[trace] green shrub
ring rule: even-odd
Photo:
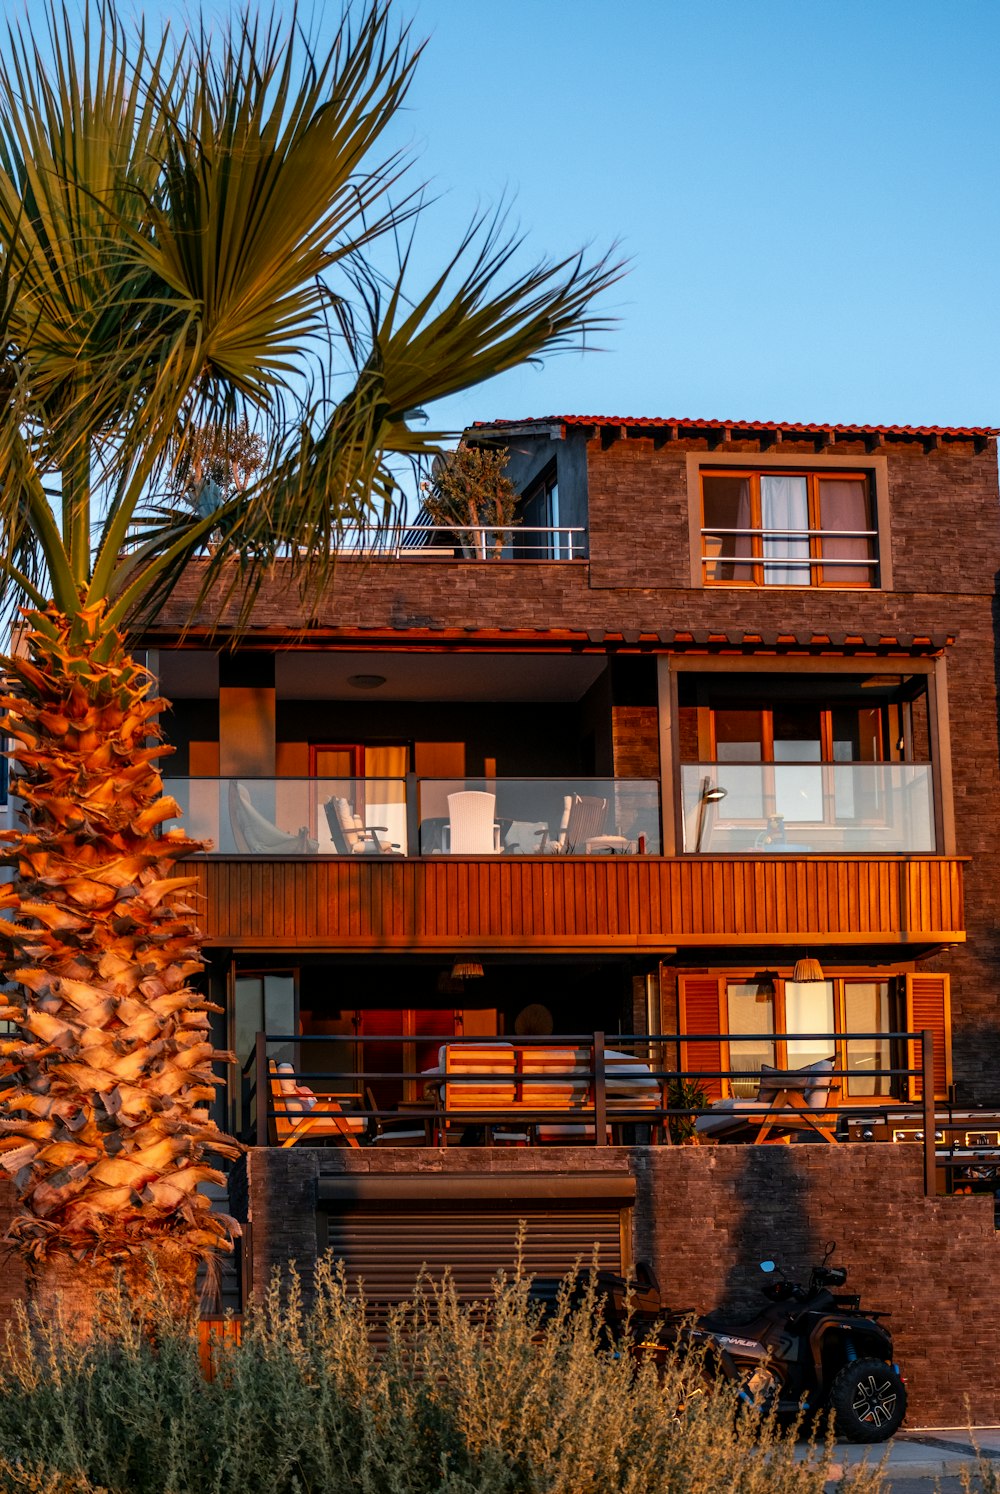
[[[668,1364],[661,1382],[652,1366],[602,1348],[594,1301],[570,1309],[566,1294],[553,1321],[541,1330],[525,1279],[499,1280],[488,1303],[461,1306],[452,1286],[423,1283],[413,1301],[394,1310],[374,1341],[364,1302],[351,1295],[330,1260],[318,1272],[314,1305],[306,1310],[294,1275],[247,1316],[242,1344],[219,1344],[215,1379],[206,1384],[199,1367],[196,1324],[159,1316],[152,1331],[121,1295],[110,1304],[106,1322],[88,1344],[72,1343],[55,1324],[34,1328],[24,1319],[8,1337],[0,1375],[0,1490],[28,1494],[322,1494],[676,1494],[821,1494],[829,1475],[829,1447],[805,1463],[793,1460],[794,1440],[771,1423],[761,1427],[736,1414],[733,1396],[702,1384],[698,1362]],[[852,1494],[877,1494],[883,1485],[877,1470],[853,1478]]]

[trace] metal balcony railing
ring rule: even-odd
[[[545,526],[481,524],[441,525],[414,523],[410,524],[365,527],[345,530],[337,543],[338,552],[347,558],[353,555],[395,559],[422,558],[482,561],[511,561],[532,560],[569,561],[585,559],[587,554],[587,529],[579,525],[555,525]]]
[[[501,1141],[542,1146],[548,1139],[600,1146],[615,1143],[673,1145],[697,1133],[697,1120],[720,1112],[737,1127],[745,1120],[746,1142],[773,1130],[777,1140],[792,1126],[804,1134],[842,1135],[846,1117],[859,1111],[841,1100],[842,1081],[858,1076],[900,1095],[917,1079],[922,1097],[917,1103],[890,1096],[879,1102],[879,1116],[913,1123],[923,1150],[925,1192],[936,1192],[938,1169],[951,1164],[938,1150],[953,1122],[937,1115],[933,1090],[934,1034],[923,1032],[777,1033],[773,1040],[826,1045],[825,1097],[806,1108],[741,1096],[751,1072],[746,1065],[727,1068],[690,1061],[699,1044],[719,1048],[720,1034],[613,1035],[602,1032],[536,1037],[456,1038],[408,1033],[347,1036],[257,1033],[254,1048],[239,1070],[239,1092],[233,1096],[233,1128],[251,1145],[342,1144],[350,1146],[484,1144]],[[891,1052],[891,1064],[859,1067],[837,1063],[837,1052],[850,1055],[860,1045],[872,1053]],[[772,1091],[802,1090],[805,1070],[773,1070],[765,1077]],[[759,1054],[760,1034],[725,1034],[730,1057],[743,1044]],[[387,1047],[396,1064],[363,1066],[362,1058]],[[711,1108],[707,1095],[729,1089],[724,1105]],[[433,1060],[415,1072],[415,1055],[422,1052]],[[340,1065],[324,1064],[324,1055],[341,1056]]]

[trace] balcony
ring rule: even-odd
[[[683,850],[695,854],[806,855],[820,853],[835,855],[934,853],[936,846],[932,767],[923,763],[734,763],[718,761],[681,765]]]

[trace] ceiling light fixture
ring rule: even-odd
[[[474,960],[455,957],[451,972],[451,980],[458,980],[475,979],[484,977],[484,970],[481,962]]]
[[[797,960],[794,966],[792,980],[797,983],[819,983],[825,981],[825,976],[821,965],[818,959],[810,957],[804,957]]]
[[[379,674],[355,674],[348,677],[347,683],[356,689],[365,690],[377,689],[386,683],[386,677]]]

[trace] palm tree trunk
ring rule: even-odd
[[[23,653],[2,662],[8,679],[0,728],[12,737],[12,791],[22,804],[22,828],[0,836],[14,880],[0,889],[0,956],[10,988],[0,1015],[17,1030],[0,1042],[0,1076],[8,1078],[0,1122],[0,1163],[15,1180],[22,1205],[8,1236],[37,1263],[56,1257],[89,1263],[151,1262],[176,1281],[191,1278],[197,1259],[232,1246],[236,1222],[212,1212],[199,1183],[224,1180],[205,1160],[207,1153],[235,1156],[239,1149],[210,1119],[208,1107],[219,1083],[210,1064],[229,1056],[212,1051],[208,1002],[189,982],[202,970],[194,911],[186,900],[193,878],[176,875],[176,861],[202,847],[163,823],[179,814],[174,800],[164,796],[157,761],[165,751],[156,719],[164,706],[149,675],[128,656],[121,637],[103,626],[104,604],[66,617],[54,609],[28,614]]]

